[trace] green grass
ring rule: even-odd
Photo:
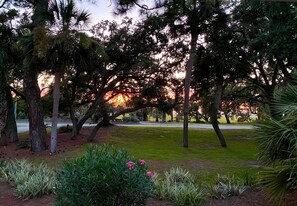
[[[197,177],[198,181],[210,181],[214,180],[218,173],[228,175],[243,176],[247,173],[254,174],[260,170],[252,165],[256,160],[258,151],[255,141],[252,136],[252,130],[223,130],[228,146],[227,148],[222,148],[213,130],[189,129],[189,148],[183,148],[182,143],[182,128],[166,128],[162,127],[158,128],[146,127],[113,127],[113,130],[108,138],[107,138],[99,144],[112,144],[119,148],[125,148],[129,153],[137,158],[145,160],[152,164],[151,169],[161,173],[173,167],[182,167],[187,169]],[[51,167],[57,167],[61,165],[64,160],[72,159],[80,155],[84,152],[86,145],[79,148],[71,149],[61,154],[45,158],[39,157],[35,157],[31,160],[36,163],[44,162]]]
[[[228,146],[227,148],[222,148],[215,134],[212,130],[207,130],[189,129],[189,148],[183,148],[182,143],[182,128],[159,128],[137,127],[121,127],[114,130],[106,143],[113,144],[119,147],[123,147],[131,154],[138,158],[164,163],[166,166],[152,168],[158,170],[164,170],[174,166],[179,166],[187,168],[193,173],[204,178],[213,178],[217,173],[242,175],[247,171],[254,173],[258,171],[250,165],[257,159],[258,150],[255,141],[252,137],[252,130],[223,130]]]

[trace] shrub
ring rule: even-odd
[[[133,116],[127,116],[123,117],[122,121],[123,119],[123,122],[139,122],[139,119],[137,117]]]
[[[65,133],[73,131],[72,130],[72,126],[70,126],[67,124],[66,126],[62,126],[58,128],[58,133]]]
[[[237,180],[234,176],[230,177],[230,176],[219,175],[219,173],[216,182],[217,183],[213,186],[209,187],[209,195],[214,198],[219,199],[224,199],[231,196],[237,196],[241,194],[245,191],[247,187],[244,184],[242,180],[238,179]]]
[[[297,123],[296,115],[297,113],[297,91],[296,80],[293,85],[289,84],[280,88],[274,92],[274,98],[271,110],[271,115],[268,115],[264,121],[258,122],[255,126],[255,132],[259,146],[259,158],[264,165],[269,167],[260,172],[260,183],[264,185],[272,200],[280,204],[284,198],[286,193],[297,190],[297,129],[296,131]]]
[[[30,145],[31,143],[29,139],[25,139],[23,140],[19,140],[17,143],[17,148],[20,149],[25,149],[30,148]]]
[[[157,177],[153,179],[155,184],[155,192],[156,196],[162,199],[167,199],[173,201],[176,205],[183,206],[194,206],[201,205],[203,201],[203,195],[201,191],[195,186],[194,181],[194,177],[187,171],[181,168],[172,168],[169,172],[165,172],[164,175],[165,176],[163,180],[159,180]]]
[[[125,150],[118,150],[113,147],[105,145],[101,147],[92,145],[87,148],[85,155],[69,162],[65,162],[62,169],[58,174],[58,183],[57,192],[58,196],[55,204],[58,205],[145,205],[146,199],[151,195],[153,182],[151,178],[152,172],[147,171],[147,166],[144,161],[136,161],[133,157],[129,156]]]
[[[10,182],[16,187],[16,191],[20,198],[32,198],[39,197],[45,194],[53,193],[56,186],[57,181],[56,180],[56,173],[43,164],[38,165],[40,166],[35,166],[25,160],[16,160],[14,161],[5,162],[0,168],[0,175],[5,181]]]

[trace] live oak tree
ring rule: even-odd
[[[155,8],[161,8],[162,16],[165,17],[169,27],[173,36],[187,35],[186,39],[190,40],[188,45],[189,49],[188,55],[189,55],[185,68],[184,93],[184,119],[183,146],[188,148],[188,127],[189,107],[190,91],[191,75],[195,61],[196,55],[196,50],[198,46],[198,36],[204,33],[208,18],[212,16],[213,10],[213,1],[203,1],[197,0],[193,1],[183,0],[171,0],[169,1],[160,1],[156,2]],[[136,0],[125,1],[117,0],[117,11],[121,13],[125,12],[129,9],[134,5],[138,6],[144,10],[148,10],[147,6],[138,4],[138,1]]]
[[[159,24],[152,19],[148,19],[145,23],[140,23],[136,25],[132,25],[131,19],[124,19],[121,26],[114,22],[103,21],[92,29],[94,36],[103,46],[106,57],[102,62],[97,64],[92,71],[88,71],[88,75],[83,79],[86,83],[80,83],[80,85],[85,85],[86,89],[83,96],[84,101],[90,100],[90,105],[78,122],[77,127],[78,133],[85,121],[96,113],[100,113],[102,119],[97,125],[89,138],[89,141],[93,140],[98,129],[102,126],[108,124],[110,120],[122,114],[132,112],[145,107],[152,106],[157,106],[159,96],[161,98],[164,94],[161,88],[165,82],[161,77],[172,68],[162,67],[154,57],[160,52],[163,44],[167,42],[166,35],[162,34],[158,28]],[[123,94],[128,96],[130,100],[129,104],[121,110],[110,115],[106,109],[108,107],[108,101],[118,94]],[[91,78],[88,81],[87,77]]]
[[[296,20],[295,3],[283,2],[270,2],[250,1],[238,6],[233,12],[234,16],[232,26],[236,35],[234,39],[238,44],[242,54],[247,57],[248,65],[251,70],[251,75],[246,75],[244,88],[234,92],[234,94],[240,97],[244,97],[268,106],[269,110],[273,113],[271,109],[274,90],[283,84],[294,81],[294,77],[290,74],[296,67],[296,26]]]

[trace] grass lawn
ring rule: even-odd
[[[150,160],[152,163],[152,168],[158,171],[166,170],[171,167],[175,167],[180,166],[186,168],[196,175],[199,180],[212,180],[218,173],[231,175],[233,174],[237,176],[246,175],[246,173],[255,174],[258,170],[256,164],[258,150],[255,141],[252,137],[252,130],[223,130],[228,146],[227,148],[222,148],[213,130],[207,130],[189,129],[189,148],[182,148],[182,128],[160,128],[138,127],[121,127],[112,131],[110,138],[107,139],[105,143],[113,144],[120,148],[124,148],[132,155],[140,159]],[[156,162],[159,164],[154,164]]]
[[[182,128],[132,127],[112,127],[109,138],[100,139],[99,144],[112,144],[119,148],[124,148],[132,155],[139,159],[143,159],[147,161],[151,169],[162,174],[166,170],[168,170],[173,167],[181,167],[187,169],[197,177],[197,182],[212,182],[218,174],[222,174],[239,176],[254,175],[259,171],[256,160],[258,151],[255,140],[253,139],[252,130],[223,130],[228,146],[227,148],[222,148],[219,143],[214,131],[205,129],[189,129],[189,148],[183,148],[182,143]],[[51,167],[55,168],[61,165],[63,161],[75,158],[83,153],[87,145],[84,145],[78,148],[68,150],[64,153],[49,157],[45,157],[36,156],[31,159],[34,163],[39,163],[43,162]]]

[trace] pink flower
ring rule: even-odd
[[[145,161],[143,160],[138,161],[140,162],[140,165],[145,165]]]
[[[150,178],[152,178],[154,174],[152,171],[147,171],[146,175]]]
[[[135,163],[131,161],[130,160],[127,164],[129,170],[134,170],[135,168]]]

